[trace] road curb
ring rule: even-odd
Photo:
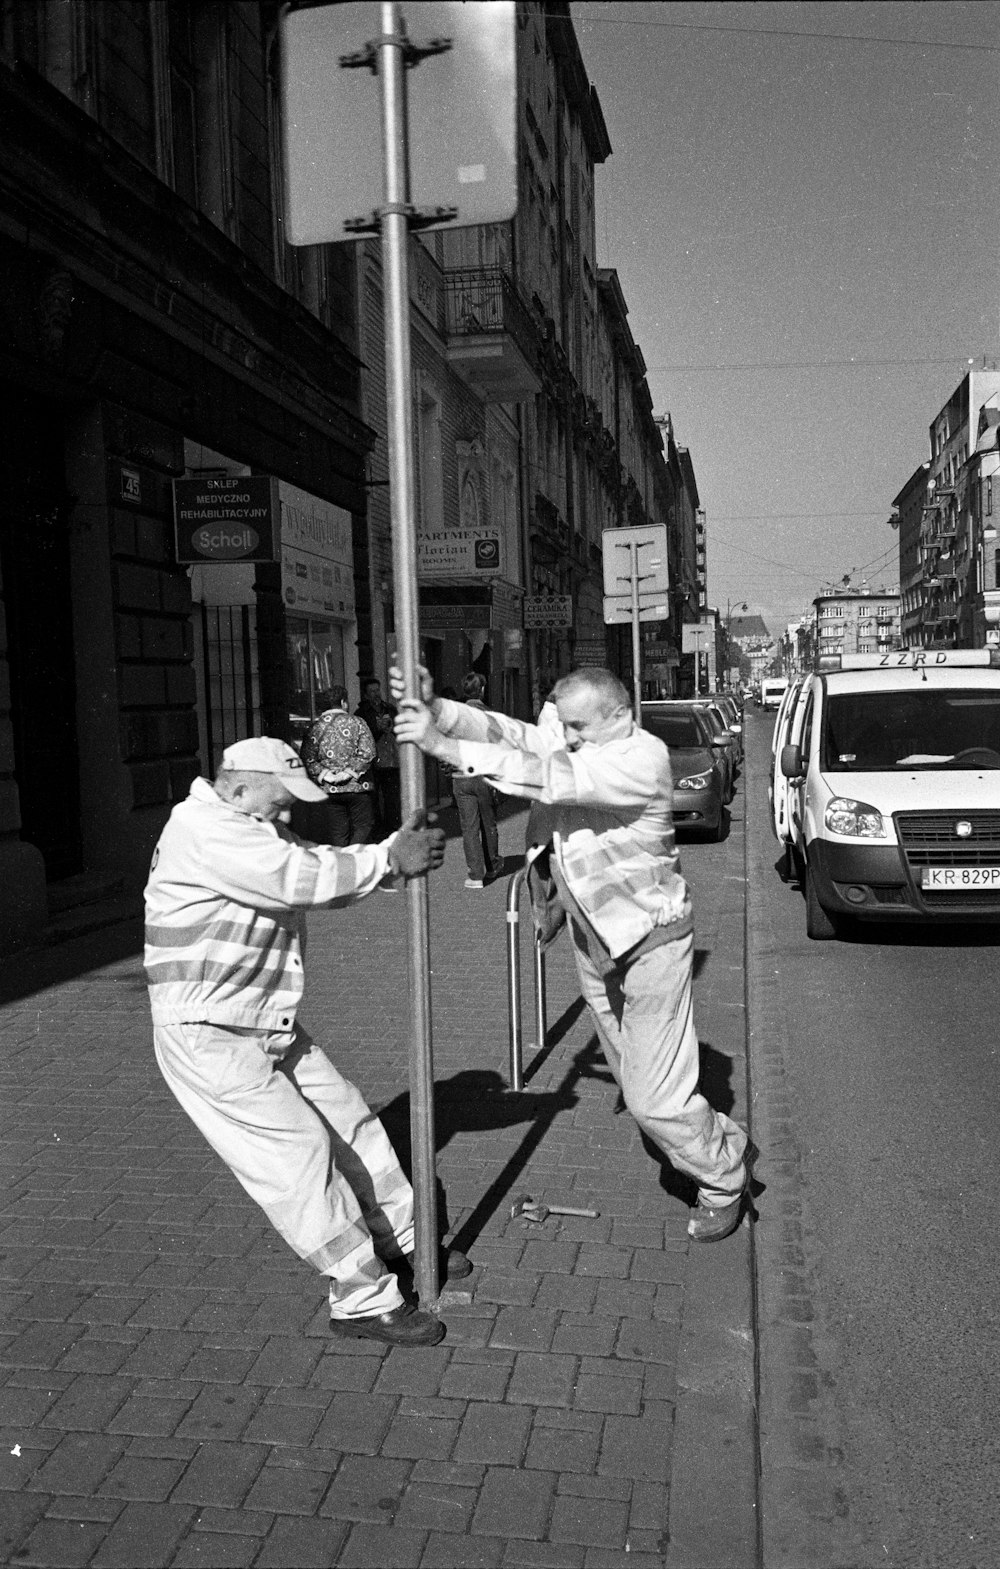
[[[753,1232],[746,1218],[735,1236],[716,1246],[691,1246],[678,1357],[677,1398],[671,1484],[670,1537],[664,1569],[759,1569],[758,1466],[754,1316]],[[746,878],[745,873],[745,833],[740,836],[738,861],[735,829],[740,819],[733,813],[729,840],[735,854],[726,857],[728,898],[723,894],[719,923],[731,928],[731,941],[745,949]],[[721,1005],[730,1018],[736,1004],[730,995],[712,996],[713,1021]],[[749,1083],[743,1083],[733,1112],[742,1120],[749,1102]],[[733,963],[728,974],[739,977],[742,1007],[744,965]],[[719,956],[731,950],[719,944]],[[704,1033],[703,1015],[698,1028]]]
[[[842,1455],[831,1344],[823,1326],[802,1151],[785,1068],[790,1039],[777,978],[780,960],[769,933],[748,921],[746,955],[748,1047],[755,1138],[763,1153],[757,1172],[766,1185],[755,1230],[762,1564],[768,1569],[845,1569],[868,1561],[863,1545],[851,1536],[840,1474]],[[767,850],[747,816],[747,874],[767,875]],[[752,784],[766,800],[765,781],[753,780]]]

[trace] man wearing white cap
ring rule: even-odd
[[[413,1193],[384,1130],[357,1089],[341,1076],[295,1019],[303,984],[304,910],[356,902],[394,875],[410,879],[442,864],[445,836],[415,815],[383,843],[337,848],[298,840],[283,821],[295,801],[325,801],[292,746],[261,736],[237,742],[225,751],[215,782],[196,778],[186,800],[174,808],[156,847],[146,891],[146,965],[158,1066],[181,1105],[292,1248],[330,1279],[331,1328],[337,1333],[403,1345],[432,1345],[446,1333],[441,1321],[404,1300],[396,1275],[384,1263],[413,1257]],[[470,1272],[468,1259],[454,1251],[443,1262],[450,1278]]]

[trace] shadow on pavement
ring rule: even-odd
[[[465,1070],[435,1085],[436,1146],[442,1150],[456,1133],[498,1130],[524,1123],[530,1124],[520,1145],[496,1176],[452,1240],[454,1245],[466,1252],[509,1195],[559,1113],[572,1108],[579,1102],[574,1087],[583,1078],[604,1076],[596,1037],[592,1037],[574,1056],[562,1080],[550,1092],[509,1092],[500,1074],[490,1070]],[[412,1177],[410,1130],[410,1097],[405,1092],[384,1106],[378,1114],[406,1172]],[[438,1178],[438,1217],[442,1236],[449,1228],[446,1191]]]
[[[52,986],[59,985],[92,971],[121,962],[129,958],[140,958],[143,950],[143,925],[141,919],[131,919],[55,946],[24,949],[4,959],[0,966],[0,1005],[15,1002]],[[145,982],[140,970],[137,980],[132,973],[108,978],[120,986],[139,985],[145,990]]]

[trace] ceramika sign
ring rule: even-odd
[[[177,562],[187,564],[271,561],[277,559],[276,541],[278,514],[277,485],[271,476],[220,476],[174,480],[174,507]]]

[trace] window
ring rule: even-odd
[[[415,446],[417,507],[420,526],[426,530],[443,528],[444,522],[443,470],[441,431],[442,408],[439,396],[422,381],[418,386],[416,401],[416,441]]]
[[[232,234],[235,219],[229,105],[227,8],[216,0],[166,0],[165,6],[152,8],[158,33],[159,161],[163,179],[192,206],[199,209],[226,233]]]

